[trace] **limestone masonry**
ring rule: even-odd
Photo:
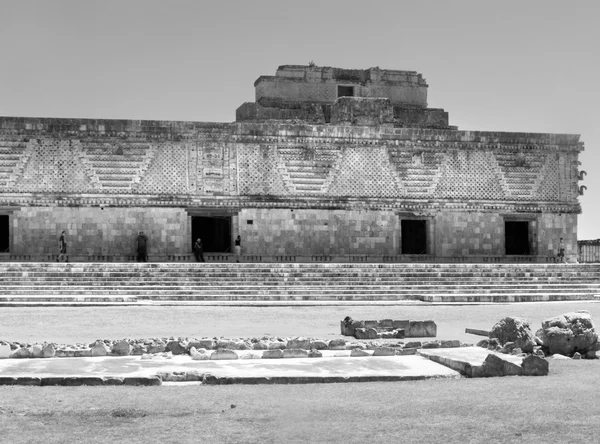
[[[379,69],[355,70],[310,66],[280,66],[275,76],[261,76],[255,81],[256,101],[239,106],[234,123],[0,117],[0,260],[56,260],[59,234],[66,230],[69,261],[127,261],[135,259],[135,236],[145,230],[149,240],[150,261],[192,260],[193,239],[203,238],[206,259],[212,261],[232,261],[234,238],[242,236],[242,261],[370,261],[374,262],[423,261],[555,261],[562,236],[567,261],[574,261],[577,254],[577,220],[580,177],[578,155],[584,149],[578,135],[463,131],[449,125],[446,111],[427,107],[427,82],[418,72]]]

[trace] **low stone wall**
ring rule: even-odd
[[[237,338],[233,339],[219,338],[184,338],[180,337],[112,340],[98,340],[90,344],[24,343],[0,341],[0,358],[20,359],[33,358],[58,358],[81,357],[120,356],[139,355],[142,359],[167,358],[174,355],[190,355],[198,360],[211,359],[246,359],[259,358],[263,359],[305,357],[322,357],[321,351],[350,351],[349,356],[376,356],[414,354],[419,348],[445,348],[467,346],[456,340],[446,341],[414,341],[410,342],[396,341],[347,341],[343,339],[333,339],[329,340],[300,337],[285,338],[265,336],[260,338]]]

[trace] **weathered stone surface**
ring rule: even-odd
[[[546,376],[549,371],[549,365],[548,361],[538,356],[534,355],[529,355],[523,359],[523,361],[521,365],[522,369],[522,374],[525,376]]]
[[[309,348],[311,349],[322,350],[327,349],[327,347],[328,345],[326,341],[320,340],[312,340],[310,343]]]
[[[84,349],[79,349],[75,350],[74,357],[91,357],[92,355],[92,353],[91,348],[82,348]]]
[[[267,350],[268,348],[268,343],[263,340],[261,340],[253,344],[253,349],[256,350]]]
[[[408,326],[405,330],[405,337],[437,337],[437,326],[434,321],[430,320],[426,320],[424,321],[410,321]]]
[[[133,345],[131,354],[133,355],[137,355],[139,356],[147,353],[148,349],[148,347],[146,345],[138,343],[137,343]]]
[[[264,350],[262,358],[265,359],[274,359],[283,358],[283,350],[281,349],[272,349],[268,350]]]
[[[522,371],[521,366],[506,360],[496,354],[490,353],[485,359],[481,369],[482,373],[481,375],[485,377],[515,376],[521,375]]]
[[[105,356],[109,354],[111,350],[105,343],[104,341],[98,340],[92,344],[90,348],[91,348],[91,356]]]
[[[208,338],[204,338],[202,339],[190,341],[189,345],[188,343],[188,348],[192,347],[192,346],[196,348],[197,349],[203,348],[207,350],[210,350],[215,348],[216,344],[215,340]]]
[[[533,347],[536,345],[534,333],[531,329],[529,321],[523,318],[515,317],[506,317],[494,325],[489,334],[489,338],[497,338],[500,346],[502,346],[509,342],[513,342],[515,347],[521,348],[525,352],[529,353],[533,351]]]
[[[165,350],[169,352],[173,353],[173,355],[180,355],[187,354],[187,344],[179,340],[169,340],[165,346]]]
[[[34,344],[31,348],[31,357],[34,358],[42,358],[43,356],[43,350],[42,346],[38,344]]]
[[[371,354],[363,350],[359,349],[353,349],[350,354],[351,357],[362,357],[371,356]]]
[[[285,349],[287,345],[286,342],[278,341],[272,341],[268,343],[268,350],[280,350]]]
[[[441,348],[456,348],[461,347],[461,342],[458,340],[442,340],[441,343]]]
[[[333,339],[329,341],[328,348],[330,350],[345,350],[346,348],[346,341],[343,339]]]
[[[193,348],[190,348],[190,354],[193,360],[210,360],[213,352],[211,351],[207,351],[207,350],[203,348],[197,349],[195,347],[191,347]]]
[[[441,346],[441,342],[439,341],[429,341],[423,343],[422,346],[423,349],[440,348]]]
[[[547,348],[550,354],[561,354],[569,356],[576,352],[585,353],[595,347],[598,342],[598,335],[589,312],[585,311],[579,311],[565,314],[552,318],[543,321],[540,336],[543,346]]]
[[[22,347],[17,349],[11,353],[10,358],[30,358],[32,357],[31,352],[31,350],[25,347]]]
[[[319,350],[313,349],[309,351],[308,356],[310,358],[320,358],[324,355]]]
[[[575,352],[572,357],[572,359],[577,360],[581,359],[581,354],[579,352]]]
[[[150,354],[166,352],[166,344],[161,341],[157,341],[152,343],[148,345],[148,350],[146,351]]]
[[[411,342],[407,342],[404,346],[404,348],[422,348],[422,342],[420,341],[413,341]]]
[[[232,350],[228,349],[218,349],[214,351],[213,351],[210,358],[212,360],[231,360],[238,359],[238,355]]]
[[[132,354],[131,353],[132,348],[128,341],[122,340],[121,341],[115,342],[112,347],[111,352],[112,354],[116,355],[120,355],[124,356]]]
[[[288,339],[287,344],[287,348],[292,349],[302,349],[306,350],[310,348],[310,340],[306,338],[302,337],[298,337],[294,338]]]
[[[374,328],[357,328],[355,331],[355,335],[356,339],[377,339],[379,336],[377,330]]]
[[[389,347],[376,347],[373,352],[373,356],[394,356],[396,353],[396,349]]]
[[[308,357],[308,351],[304,349],[288,349],[290,348],[283,350],[283,358],[304,358]]]

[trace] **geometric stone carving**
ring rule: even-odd
[[[0,139],[0,189],[12,189],[19,178],[23,173],[24,168],[31,155],[32,150],[28,148],[28,141],[24,141],[20,139]]]
[[[313,146],[301,146],[299,147],[278,147],[277,152],[282,169],[281,170],[282,176],[289,190],[294,193],[303,194],[319,194],[326,193],[332,178],[332,172],[340,159],[341,153],[340,147],[333,146],[317,148]]]
[[[136,188],[147,169],[154,155],[153,146],[147,143],[136,143],[116,141],[111,143],[103,142],[93,142],[83,140],[81,144],[81,161],[92,183],[93,187],[109,193],[130,193]]]
[[[506,187],[509,199],[522,200],[531,198],[539,179],[546,157],[538,151],[530,153],[525,153],[521,150],[503,150],[495,153],[495,158],[501,170]]]
[[[402,182],[406,197],[423,197],[432,196],[438,182],[440,175],[440,167],[445,158],[444,154],[432,151],[424,151],[418,152],[412,151],[408,152],[394,147],[389,147],[390,161],[395,167],[399,175]]]

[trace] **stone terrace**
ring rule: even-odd
[[[530,264],[343,264],[336,263],[300,264],[246,263],[237,264],[215,263],[192,264],[186,263],[86,263],[71,264],[41,263],[1,263],[0,268],[0,305],[70,304],[103,303],[119,304],[195,302],[205,304],[296,304],[392,302],[399,301],[448,302],[516,302],[582,300],[593,300],[600,291],[600,265]]]

